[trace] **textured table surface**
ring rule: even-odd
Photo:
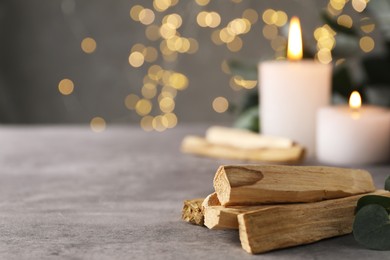
[[[203,197],[212,191],[212,180],[217,167],[229,161],[200,158],[182,154],[179,150],[181,140],[186,134],[203,133],[206,127],[194,126],[182,126],[164,133],[146,133],[136,128],[122,126],[109,128],[101,134],[92,133],[88,127],[70,126],[13,127],[1,126],[0,131],[0,259],[190,259],[314,259],[389,259],[389,252],[367,250],[358,246],[351,235],[324,240],[313,244],[291,248],[254,256],[241,249],[237,231],[214,231],[185,223],[180,220],[182,201],[190,198]],[[390,173],[390,165],[366,167],[373,174],[377,187],[382,187],[384,180]]]

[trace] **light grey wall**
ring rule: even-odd
[[[139,116],[124,107],[124,98],[130,93],[139,93],[147,66],[136,69],[128,65],[128,57],[131,47],[136,43],[158,46],[155,42],[148,41],[144,34],[144,26],[130,19],[129,10],[136,2],[151,9],[153,1],[114,0],[36,0],[32,1],[12,0],[2,0],[0,4],[0,123],[66,123],[89,122],[93,116],[102,116],[109,122],[127,122],[138,124]],[[273,57],[273,52],[268,42],[262,36],[261,30],[264,24],[260,19],[253,27],[250,33],[243,36],[244,44],[242,51],[235,53],[229,52],[225,46],[215,46],[210,39],[212,29],[200,28],[196,23],[196,14],[202,10],[217,10],[222,16],[221,27],[234,17],[240,17],[245,8],[253,8],[261,14],[266,8],[282,9],[287,11],[289,15],[300,15],[305,32],[309,39],[314,28],[322,23],[318,18],[318,11],[326,5],[328,1],[270,1],[245,0],[238,4],[225,0],[212,0],[207,7],[199,7],[194,1],[182,0],[177,5],[164,14],[156,13],[158,22],[166,13],[179,12],[185,20],[179,31],[183,36],[196,38],[199,42],[199,51],[194,55],[187,54],[179,55],[177,62],[165,63],[161,58],[155,63],[188,75],[190,83],[188,88],[177,95],[175,112],[181,121],[227,122],[234,118],[229,113],[217,114],[212,110],[211,103],[216,96],[224,96],[234,103],[241,99],[245,91],[233,91],[229,86],[230,77],[222,72],[220,68],[223,59],[237,58],[257,61],[261,58]],[[57,85],[62,78],[71,78],[75,84],[75,92],[69,96],[63,96],[58,92]],[[90,55],[83,53],[80,47],[81,40],[89,35],[97,40],[97,51]],[[74,11],[63,12],[64,5],[72,6],[74,2]]]

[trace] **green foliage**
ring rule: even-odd
[[[259,132],[259,110],[258,106],[254,106],[244,111],[235,122],[234,127],[239,128],[247,129],[254,132]]]
[[[333,74],[332,83],[332,87],[333,93],[337,93],[346,98],[348,98],[352,91],[355,90],[352,81],[351,75],[346,66],[341,65],[336,69],[334,70]]]
[[[390,223],[389,219],[390,207],[390,198],[376,195],[368,195],[360,198],[357,203],[356,210],[356,214],[353,225],[353,233],[356,241],[360,244],[370,249],[379,250],[390,250]],[[385,189],[390,191],[390,175],[385,182]]]
[[[357,212],[364,207],[371,204],[374,204],[382,206],[389,214],[390,212],[390,198],[382,196],[374,195],[366,195],[368,196],[364,196],[358,200],[356,208],[356,212]]]
[[[362,245],[370,249],[379,250],[390,250],[390,226],[389,217],[388,213],[385,208],[379,205],[375,204],[371,204],[365,206],[359,210],[355,217],[353,225],[353,234],[357,242]]]

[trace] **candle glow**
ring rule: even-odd
[[[349,102],[349,106],[351,109],[355,109],[356,110],[360,108],[361,106],[361,97],[359,93],[360,92],[354,91],[353,91],[350,97]]]
[[[287,56],[289,60],[301,60],[303,56],[302,45],[302,36],[300,22],[298,17],[295,16],[291,18],[289,29],[288,43],[287,52]]]

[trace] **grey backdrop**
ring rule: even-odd
[[[127,122],[138,124],[139,116],[133,111],[129,111],[124,105],[124,98],[130,93],[139,93],[147,66],[135,69],[128,65],[128,57],[131,47],[138,42],[157,47],[155,43],[147,41],[144,32],[145,27],[129,18],[129,9],[137,3],[152,9],[152,1],[112,0],[38,0],[31,1],[12,0],[1,0],[0,5],[0,123],[68,123],[89,122],[93,116],[103,116],[108,123]],[[308,39],[315,27],[324,24],[318,17],[319,10],[328,4],[326,0],[266,1],[243,1],[238,4],[225,0],[212,0],[208,6],[200,7],[193,1],[182,1],[169,12],[163,14],[155,12],[160,17],[168,13],[177,12],[183,15],[184,20],[180,32],[187,37],[197,38],[199,42],[199,51],[194,55],[186,54],[180,55],[177,61],[172,63],[164,63],[160,57],[156,63],[186,74],[190,80],[189,88],[177,94],[175,111],[181,122],[192,121],[224,122],[232,120],[234,116],[228,113],[218,114],[213,111],[211,105],[213,99],[218,96],[225,96],[232,102],[239,102],[245,91],[235,92],[229,86],[229,76],[221,71],[221,60],[233,58],[257,60],[274,56],[268,41],[263,38],[261,31],[264,24],[260,19],[253,27],[250,33],[242,37],[245,45],[239,53],[230,53],[225,46],[217,46],[210,41],[211,29],[201,28],[196,24],[196,14],[202,10],[218,10],[222,17],[222,26],[234,17],[239,17],[246,8],[256,9],[261,14],[266,8],[283,9],[290,15],[300,15]],[[75,82],[75,92],[69,96],[62,96],[58,91],[58,82],[67,76]],[[97,51],[90,55],[83,53],[80,47],[81,40],[89,35],[97,40]],[[74,11],[63,12],[64,5],[74,7]]]

